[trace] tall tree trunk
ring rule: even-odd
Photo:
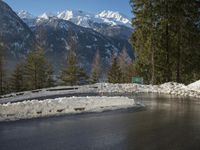
[[[177,61],[177,71],[176,80],[179,84],[180,80],[180,48],[178,48],[178,52]]]
[[[155,61],[154,57],[155,53],[154,55],[155,51],[154,46],[154,40],[153,35],[154,37],[154,32],[153,17],[153,13],[152,15],[153,11],[152,13],[153,9],[152,2],[151,0],[150,1],[149,0],[150,4],[151,13],[150,11],[151,26],[151,30],[150,28],[151,32],[150,39],[150,44],[151,58],[151,84],[153,85],[155,81]]]
[[[35,63],[34,74],[34,86],[36,90],[37,88],[37,70],[36,72],[37,68],[36,64]]]
[[[166,61],[167,71],[166,75],[167,75],[166,80],[168,83],[171,79],[171,77],[170,73],[171,75],[170,70],[170,58],[169,53],[170,55],[169,46],[169,16],[168,5],[168,1],[165,1],[166,5],[165,4],[166,8],[166,22],[167,20],[166,27]]]
[[[153,85],[155,81],[155,66],[154,53],[155,53],[154,50],[152,43],[151,46],[151,51],[152,53],[151,58],[151,64],[152,62],[151,66],[152,64],[151,78],[151,84]]]
[[[171,79],[170,75],[171,77],[170,72],[170,59],[169,52],[170,54],[169,49],[169,36],[168,23],[166,26],[166,51],[167,55],[166,56],[167,58],[166,59],[167,73],[167,79],[166,79],[168,83]]]
[[[177,72],[176,76],[176,80],[179,84],[180,80],[180,69],[181,61],[180,63],[181,59],[181,34],[180,36],[181,32],[180,30],[179,32],[178,35],[179,33],[178,38],[177,52],[177,66],[176,71],[177,69],[176,74]]]

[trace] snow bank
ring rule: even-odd
[[[150,85],[132,84],[113,84],[107,83],[103,84],[99,84],[98,92],[101,93],[107,92],[110,93],[116,93],[114,92],[121,93],[129,92],[150,93],[163,93],[170,94],[170,93],[175,91],[184,90],[188,88],[185,85],[172,82],[168,82],[170,83],[167,83],[159,85]]]
[[[128,97],[67,97],[62,98],[50,99],[49,99],[42,101],[34,100],[15,103],[0,104],[0,121],[18,120],[20,119],[35,118],[47,116],[61,115],[66,114],[73,114],[85,112],[98,112],[107,110],[111,110],[125,108],[134,107],[135,103],[133,99],[129,99]]]
[[[200,91],[200,80],[197,81],[188,85],[188,89],[189,88],[193,90]]]
[[[133,83],[127,84],[118,84],[102,83],[98,83],[93,85],[73,86],[62,86],[51,88],[37,90],[31,91],[27,91],[18,93],[14,93],[6,95],[1,96],[0,100],[0,104],[11,102],[15,102],[33,99],[40,99],[40,98],[44,99],[44,98],[53,96],[56,97],[75,95],[81,94],[85,94],[87,95],[89,93],[93,94],[102,95],[105,93],[123,93],[121,94],[130,93],[158,93],[179,96],[200,98],[200,81],[195,82],[187,86],[183,84],[181,84],[173,82],[169,82],[164,84],[158,85],[149,85],[131,84]]]
[[[13,93],[1,96],[0,99],[0,104],[11,102],[16,102],[31,99],[38,99],[42,97],[55,96],[67,95],[69,94],[73,95],[77,93],[95,93],[97,88],[96,85],[86,85],[82,86],[60,86],[51,88],[47,88],[30,91],[26,91],[17,93]]]
[[[134,93],[151,93],[166,94],[176,96],[187,97],[191,97],[200,98],[200,90],[199,92],[194,90],[189,87],[184,85],[185,84],[181,84],[174,82],[169,82],[159,85],[149,85],[131,84],[111,84],[107,83],[103,84],[99,84],[98,89],[97,89],[99,93],[127,93],[125,92]]]

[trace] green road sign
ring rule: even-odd
[[[143,84],[143,78],[141,77],[132,77],[132,83]]]

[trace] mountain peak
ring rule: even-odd
[[[43,19],[47,19],[57,16],[53,13],[49,12],[46,12],[44,13],[37,18]]]
[[[93,14],[79,10],[67,10],[65,11],[64,11],[60,13],[58,13],[57,17],[61,19],[68,20],[72,19],[73,18],[79,18],[77,17],[81,18],[80,17],[90,18],[94,16]]]
[[[32,14],[27,11],[23,10],[22,10],[18,12],[17,13],[17,14],[20,18],[25,19],[31,19],[35,18]]]
[[[66,11],[58,12],[56,16],[56,14],[50,12],[46,12],[36,18],[39,18],[36,20],[40,21],[43,20],[47,20],[53,17],[60,19],[71,21],[77,25],[84,27],[90,28],[90,24],[92,23],[107,24],[111,26],[115,26],[120,25],[132,28],[130,19],[124,15],[116,11],[105,10],[99,13],[95,14],[79,10],[64,10]],[[18,14],[19,17],[23,19],[32,19],[35,17],[26,11],[20,11]]]
[[[77,11],[67,10],[60,13],[58,13],[57,17],[61,19],[67,20],[71,21],[76,24],[85,27],[89,27],[89,22],[103,23],[108,24],[112,26],[119,25],[124,25],[129,27],[132,28],[131,26],[131,22],[129,18],[122,14],[121,13],[107,10],[105,10],[97,14],[94,14],[86,12],[79,10]]]
[[[96,15],[96,17],[102,18],[105,22],[109,22],[112,23],[112,22],[117,24],[124,25],[131,27],[131,22],[129,18],[122,14],[116,11],[105,10],[101,12]]]
[[[95,14],[93,14],[79,10],[67,10],[65,11],[64,11],[60,13],[58,13],[57,17],[60,19],[67,20],[72,22],[78,25],[85,27],[90,27],[89,25],[89,21],[93,21],[95,20],[94,15]]]
[[[102,17],[111,18],[118,18],[122,17],[122,14],[117,11],[103,10],[102,12],[98,13],[98,16]]]

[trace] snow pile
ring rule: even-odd
[[[13,93],[5,95],[2,95],[0,98],[0,104],[5,103],[12,102],[16,102],[31,99],[37,99],[42,97],[55,96],[60,97],[58,96],[65,95],[69,95],[67,94],[73,95],[77,93],[96,93],[97,91],[97,86],[95,85],[86,85],[82,86],[60,86],[51,88],[47,88],[30,91],[26,91],[17,93]]]
[[[179,95],[183,94],[188,91],[187,87],[183,84],[181,84],[174,82],[167,82],[169,83],[165,83],[159,86],[157,86],[157,89],[158,93],[168,94],[175,95]]]
[[[129,99],[128,97],[67,97],[62,98],[50,99],[49,99],[42,101],[34,100],[30,101],[26,101],[15,103],[0,104],[0,121],[18,120],[20,119],[35,118],[47,116],[61,115],[66,114],[73,114],[85,112],[99,112],[107,110],[113,110],[117,109],[134,107],[135,103],[133,99]]]
[[[118,84],[104,83],[100,83],[96,85],[98,85],[98,92],[101,93],[130,93],[135,92],[133,93],[141,92],[145,93],[152,92],[158,92],[156,91],[155,90],[155,86],[149,85],[133,84],[129,83],[131,84]]]
[[[197,81],[188,85],[188,88],[193,90],[200,91],[200,80]]]
[[[127,84],[120,84],[102,83],[98,83],[93,85],[73,86],[62,86],[56,87],[37,90],[21,92],[19,93],[14,93],[1,96],[0,100],[0,104],[11,102],[15,102],[22,101],[30,99],[44,99],[44,98],[53,96],[55,97],[68,96],[78,94],[93,94],[100,95],[113,93],[113,94],[117,93],[121,94],[130,93],[152,93],[165,94],[177,96],[191,97],[200,98],[200,81],[195,82],[187,86],[183,84],[176,83],[174,82],[170,82],[159,85],[149,85],[131,84],[133,83]]]
[[[127,93],[125,92],[132,93],[152,93],[165,94],[177,96],[189,97],[193,97],[200,98],[200,92],[194,90],[183,84],[181,84],[173,82],[170,82],[159,85],[149,85],[131,84],[112,84],[106,83],[102,84],[98,84],[98,89],[97,89],[99,93]]]

